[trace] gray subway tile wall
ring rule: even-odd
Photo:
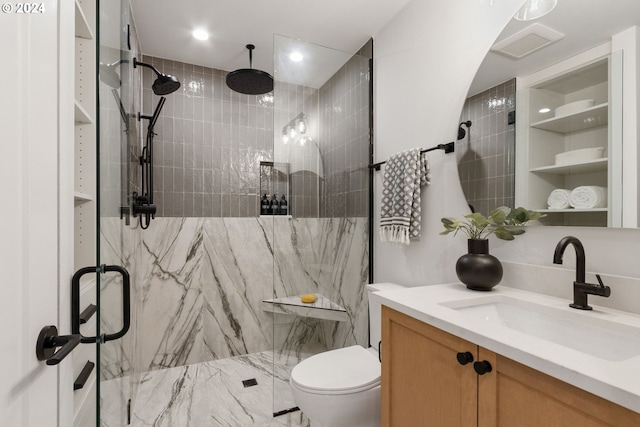
[[[317,188],[322,179],[321,166],[324,162],[320,154],[323,141],[319,138],[318,129],[322,127],[319,118],[318,89],[294,84],[276,80],[274,92],[274,112],[276,125],[274,129],[274,138],[279,142],[275,160],[288,164],[284,167],[288,174],[281,174],[274,175],[273,188],[272,194],[287,194],[288,200],[289,214],[296,218],[308,218],[319,217]],[[284,133],[288,124],[292,123],[300,114],[304,114],[307,122],[307,129],[304,135],[298,135],[284,142]]]
[[[271,94],[252,96],[232,92],[225,84],[226,71],[219,70],[153,57],[146,56],[141,60],[151,64],[164,73],[174,75],[181,81],[181,88],[168,96],[158,123],[154,140],[154,201],[158,208],[157,216],[172,217],[254,217],[258,215],[259,186],[260,182],[260,161],[273,159],[273,98]],[[152,93],[151,86],[155,76],[151,70],[143,69],[143,114],[151,114],[160,98]]]
[[[370,79],[369,60],[368,56],[354,55],[320,90],[321,119],[322,125],[320,129],[321,151],[324,162],[325,178],[321,186],[321,217],[342,217],[346,216],[361,217],[368,216],[369,165],[370,134],[369,121],[369,85]]]
[[[180,90],[168,96],[155,129],[154,146],[154,200],[160,217],[254,217],[259,215],[259,201],[263,194],[287,194],[291,214],[295,217],[319,217],[368,216],[369,110],[369,58],[356,55],[319,89],[304,87],[276,81],[276,88],[279,98],[275,108],[272,93],[261,96],[248,96],[231,91],[225,84],[226,71],[148,56],[141,59],[167,74],[175,75],[181,82]],[[284,125],[302,111],[310,118],[310,128],[315,129],[313,143],[318,145],[319,159],[320,167],[305,164],[286,175],[265,173],[259,162],[274,160],[273,138],[281,138],[282,129],[278,124],[274,130],[274,122]],[[143,114],[151,115],[159,99],[150,89],[156,74],[145,68],[143,72]],[[310,162],[305,153],[303,162]]]
[[[459,122],[471,120],[472,124],[465,138],[456,142],[456,153],[461,184],[468,203],[478,212],[485,214],[500,206],[514,207],[515,157],[515,124],[509,125],[507,121],[509,112],[515,111],[515,78],[483,92],[466,99]]]

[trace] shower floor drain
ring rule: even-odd
[[[250,387],[255,386],[258,384],[256,379],[254,378],[250,379],[244,380],[242,382],[244,387],[246,388]]]

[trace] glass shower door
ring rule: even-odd
[[[98,1],[98,92],[97,197],[97,265],[102,266],[97,275],[97,336],[101,337],[97,347],[97,426],[123,426],[129,424],[131,399],[134,394],[134,341],[131,311],[131,296],[135,294],[133,287],[135,230],[130,223],[128,205],[129,184],[132,180],[130,163],[138,160],[131,154],[135,149],[135,145],[139,144],[135,105],[139,105],[139,79],[134,79],[133,61],[136,45],[132,46],[135,37],[128,1]]]
[[[281,36],[275,36],[274,41],[274,137],[272,200],[287,200],[287,215],[273,215],[273,249],[274,259],[272,301],[274,325],[274,414],[283,414],[297,409],[289,387],[289,372],[300,360],[320,352],[357,344],[368,346],[366,287],[369,277],[369,171],[371,138],[371,71],[372,44],[370,40],[356,55]],[[302,301],[302,294],[314,294],[316,302]],[[291,412],[291,417],[300,417],[300,412]]]

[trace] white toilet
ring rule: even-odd
[[[312,422],[312,427],[380,427],[380,385],[381,367],[378,355],[378,344],[381,338],[381,305],[371,303],[369,298],[370,342],[373,347],[366,349],[358,345],[329,351],[312,356],[304,360],[294,367],[291,373],[290,383],[295,402],[302,411]],[[402,286],[390,283],[366,285],[368,295],[372,292],[400,287]]]

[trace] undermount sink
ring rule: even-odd
[[[589,313],[578,312],[572,309],[548,306],[502,295],[496,295],[439,303],[442,305],[474,319],[489,327],[504,327],[558,344],[605,360],[620,361],[640,355],[640,328],[595,316],[593,312]]]

